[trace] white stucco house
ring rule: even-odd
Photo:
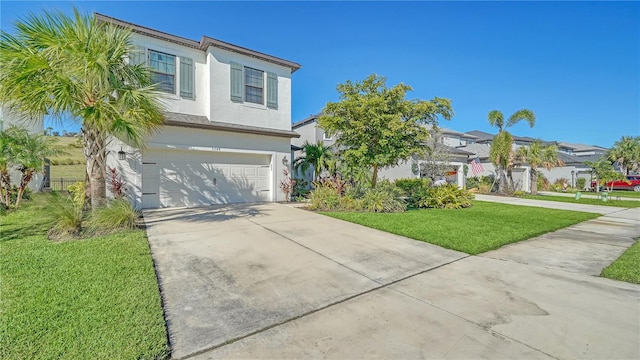
[[[7,129],[13,126],[24,128],[32,134],[42,134],[44,130],[44,117],[42,116],[35,118],[30,118],[12,111],[5,107],[0,107],[0,131]],[[38,172],[29,183],[28,186],[32,191],[36,191],[40,190],[44,177],[43,173]],[[21,173],[16,169],[11,169],[10,174],[12,184],[17,186],[20,181]]]
[[[457,185],[462,188],[465,184],[464,167],[468,160],[468,156],[473,154],[464,150],[455,147],[465,145],[470,141],[474,141],[475,137],[452,130],[444,128],[438,128],[438,133],[433,135],[437,138],[439,150],[448,153],[446,161],[441,164],[449,168],[446,172],[446,181]],[[293,148],[291,157],[296,158],[304,155],[300,148],[305,142],[314,143],[321,141],[328,146],[335,144],[335,138],[330,136],[319,126],[318,121],[321,114],[315,114],[297,122],[292,125],[292,129],[299,133],[300,137],[296,139],[292,139]],[[422,164],[426,163],[427,161],[414,156],[414,157],[395,166],[379,169],[379,179],[395,180],[405,178],[417,178],[426,176],[419,170]]]
[[[166,95],[163,100],[166,111],[165,124],[161,131],[147,138],[145,149],[133,148],[114,138],[109,145],[108,166],[118,169],[126,184],[128,195],[137,208],[190,207],[217,204],[285,200],[278,186],[283,177],[283,169],[291,164],[291,139],[298,136],[291,128],[291,76],[301,66],[294,62],[205,36],[198,41],[187,39],[99,14],[94,14],[99,21],[131,29],[138,53],[132,55],[130,61],[147,63],[152,68],[152,76]]]

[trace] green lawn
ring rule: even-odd
[[[70,179],[85,179],[86,167],[85,165],[52,165],[50,168],[50,173],[51,179],[57,179],[61,178]]]
[[[44,214],[48,195],[36,195],[24,208],[1,216],[2,231],[0,235],[0,315],[0,359],[150,359],[165,358],[170,354],[158,287],[146,236],[144,231],[128,231],[117,234],[89,239],[56,243],[48,240],[45,235],[48,227]]]
[[[622,256],[609,266],[603,270],[601,276],[612,279],[638,284],[640,284],[640,241],[636,241],[633,245],[624,252]]]
[[[460,251],[470,254],[477,254],[502,247],[507,244],[527,239],[600,216],[596,214],[494,203],[474,201],[472,208],[457,210],[424,209],[412,210],[402,213],[370,213],[324,212],[325,215],[434,244],[446,248]]]
[[[601,199],[597,199],[582,197],[581,199],[577,200],[573,197],[556,196],[546,195],[525,195],[521,197],[527,199],[552,201],[583,204],[592,205],[612,206],[617,207],[631,208],[640,207],[640,201],[628,200],[615,200],[615,196],[614,198],[609,197],[608,201],[602,201]]]

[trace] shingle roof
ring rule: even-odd
[[[165,125],[192,128],[198,128],[222,131],[263,135],[291,138],[297,138],[301,136],[294,131],[266,128],[244,125],[221,122],[210,121],[206,116],[169,112],[165,112]]]
[[[308,117],[298,122],[292,124],[292,129],[294,129],[299,128],[299,127],[315,121],[322,115],[320,112],[319,114],[311,115]]]
[[[246,48],[206,36],[202,36],[201,41],[197,41],[181,37],[139,25],[98,13],[94,13],[95,18],[99,21],[130,29],[134,32],[159,39],[175,43],[184,46],[206,51],[209,46],[215,47],[234,52],[272,63],[282,66],[290,68],[292,73],[301,68],[300,64]]]

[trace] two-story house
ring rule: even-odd
[[[146,140],[146,147],[142,149],[134,148],[114,138],[109,145],[108,166],[116,168],[125,181],[128,195],[136,207],[143,208],[198,206],[213,204],[285,200],[278,186],[283,177],[283,169],[291,164],[290,151],[291,139],[298,136],[291,128],[291,76],[301,66],[294,62],[204,36],[198,42],[99,14],[94,14],[99,21],[130,29],[138,51],[130,56],[130,62],[144,62],[151,68],[154,81],[160,84],[160,91],[164,92],[165,126]]]

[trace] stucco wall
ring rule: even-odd
[[[286,130],[291,130],[291,69],[250,57],[212,47],[208,51],[207,59],[209,64],[211,103],[210,119],[214,121],[227,122],[255,126]],[[242,103],[232,102],[230,98],[230,62],[236,62],[242,65],[264,71],[265,86],[264,91],[264,104]],[[267,71],[278,75],[278,109],[269,109],[266,105],[266,83]]]

